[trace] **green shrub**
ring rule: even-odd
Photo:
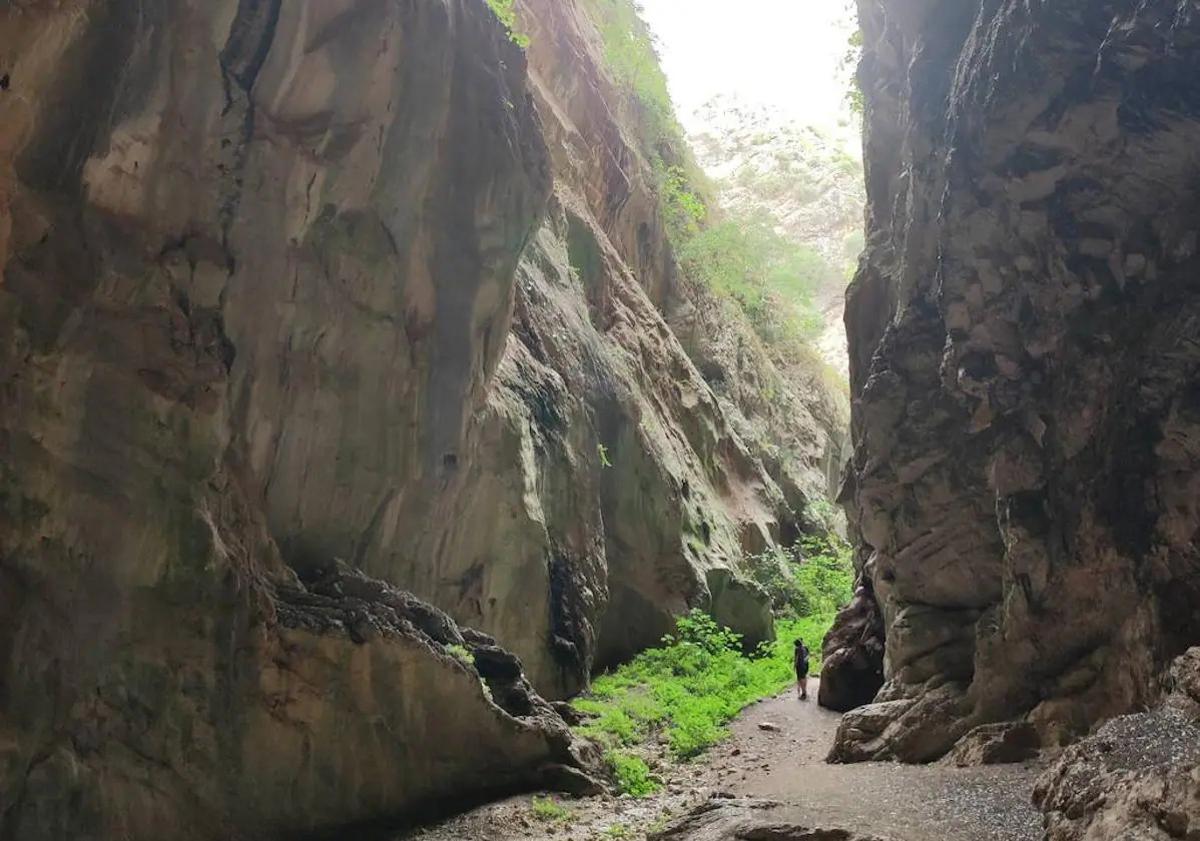
[[[585,0],[585,4],[603,42],[605,63],[615,79],[626,91],[643,135],[644,150],[652,152],[665,143],[682,142],[682,132],[676,119],[665,74],[661,68],[655,48],[653,35],[641,16],[634,0]]]
[[[648,764],[638,754],[622,751],[608,751],[604,757],[607,762],[620,791],[639,798],[648,796],[660,790],[661,785],[652,775]]]
[[[533,816],[538,820],[545,822],[556,822],[563,823],[572,821],[575,815],[571,810],[549,797],[536,797],[532,797],[531,808]]]
[[[446,653],[452,656],[466,665],[474,668],[474,657],[471,652],[462,645],[453,644],[445,647]]]
[[[487,0],[487,4],[504,26],[511,40],[523,48],[529,46],[529,37],[518,31],[514,4],[515,0]]]
[[[833,538],[803,537],[799,546],[789,549],[777,548],[747,559],[747,568],[752,578],[768,592],[776,615],[795,617],[833,614],[851,599],[855,577],[849,545]]]
[[[695,756],[728,736],[727,723],[749,704],[778,693],[793,680],[793,641],[800,636],[816,652],[832,622],[833,612],[777,621],[777,641],[763,645],[753,657],[742,653],[740,635],[720,626],[704,612],[694,611],[678,619],[675,633],[664,638],[661,646],[644,651],[627,664],[596,679],[588,696],[572,702],[579,710],[595,717],[577,729],[603,746],[620,789],[630,793],[645,792],[644,779],[651,779],[643,761],[628,749],[654,741],[661,742],[674,758],[682,760]]]
[[[843,286],[843,272],[829,265],[814,249],[789,241],[761,219],[715,218],[711,186],[695,161],[677,119],[665,75],[660,66],[653,35],[640,14],[637,0],[583,0],[583,4],[601,36],[606,67],[624,95],[623,115],[638,135],[638,147],[650,165],[667,234],[686,275],[699,281],[719,295],[736,302],[746,314],[759,337],[783,354],[799,358],[801,349],[822,331],[823,321],[812,294],[830,282]],[[767,190],[778,195],[791,191],[798,179],[777,173]],[[750,181],[762,178],[753,167],[743,167],[736,177]],[[771,139],[761,134],[753,142],[761,146]]]
[[[776,232],[767,220],[760,218],[730,218],[695,231],[678,250],[678,257],[687,275],[702,282],[719,295],[733,299],[745,313],[761,338],[772,344],[803,343],[818,335],[824,326],[821,315],[813,300],[814,293],[830,282],[839,283],[838,272],[813,248],[791,241]]]
[[[843,72],[848,71],[849,79],[845,96],[847,104],[851,112],[861,117],[865,110],[865,96],[857,77],[857,69],[863,53],[864,37],[861,29],[856,29],[847,40],[846,50],[841,63]]]

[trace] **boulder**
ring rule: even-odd
[[[779,803],[767,800],[714,798],[673,822],[665,829],[649,836],[649,841],[886,841],[875,836],[867,836],[840,829],[814,828],[787,821],[784,807]]]
[[[1200,832],[1200,709],[1191,693],[1200,674],[1200,649],[1192,648],[1171,665],[1175,688],[1151,711],[1119,717],[1103,724],[1094,734],[1067,749],[1038,780],[1033,800],[1045,813],[1046,841],[1160,841],[1192,837]]]
[[[819,684],[818,701],[821,706],[840,712],[845,712],[870,703],[884,683],[883,668],[884,648],[883,621],[870,589],[869,579],[864,579],[858,586],[850,603],[840,610],[832,627],[824,639],[822,652],[821,679]]]
[[[979,726],[969,731],[954,747],[948,758],[954,764],[960,767],[999,764],[1019,763],[1031,760],[1038,756],[1041,745],[1039,734],[1034,726],[1027,722],[1007,722]]]

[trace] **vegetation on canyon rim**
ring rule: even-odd
[[[840,275],[815,249],[783,237],[767,219],[733,214],[717,206],[712,185],[696,163],[674,111],[666,79],[660,65],[651,33],[632,0],[585,0],[603,40],[605,60],[612,75],[623,88],[632,122],[641,134],[639,146],[649,158],[670,240],[687,277],[703,284],[719,297],[737,304],[766,345],[794,358],[796,350],[819,334],[823,321],[812,297],[820,285]]]
[[[776,550],[760,557],[751,565],[770,594],[778,617],[776,639],[749,655],[742,651],[741,638],[698,610],[678,619],[676,632],[664,638],[661,646],[643,652],[629,663],[595,680],[589,695],[574,702],[575,708],[591,717],[578,731],[602,745],[610,772],[622,792],[641,797],[654,793],[659,787],[646,758],[681,761],[691,759],[729,735],[725,725],[750,703],[775,695],[793,682],[793,640],[802,637],[811,651],[818,653],[838,607],[849,600],[853,579],[848,547],[840,542],[810,539],[803,550]]]

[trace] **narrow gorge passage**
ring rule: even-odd
[[[1200,837],[1200,0],[0,0],[0,841],[430,841],[570,838],[578,841],[1197,841]],[[788,688],[811,676],[809,703]]]
[[[763,836],[781,840],[805,838],[800,828],[844,830],[857,836],[879,836],[895,841],[1036,841],[1041,838],[1042,820],[1032,801],[1034,783],[1043,766],[1039,762],[959,768],[953,765],[907,766],[892,763],[826,764],[840,716],[811,702],[802,704],[791,691],[749,707],[733,725],[730,739],[701,758],[667,771],[665,791],[647,799],[559,799],[566,813],[550,821],[539,815],[528,795],[486,806],[438,825],[400,836],[405,841],[500,841],[567,839],[641,838],[648,834],[683,841],[700,831],[694,823],[668,830],[670,820],[695,810],[713,807],[712,819],[734,825],[745,815],[751,824],[793,827],[790,835]]]

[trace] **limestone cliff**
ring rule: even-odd
[[[860,0],[865,52],[860,78],[867,98],[868,251],[847,299],[855,453],[846,493],[860,541],[864,588],[826,652],[841,657],[843,684],[861,686],[879,662],[866,655],[886,637],[885,684],[874,707],[846,719],[835,755],[844,759],[893,756],[918,761],[937,758],[976,725],[1019,718],[1033,723],[1044,745],[1065,744],[1102,719],[1154,703],[1168,662],[1200,639],[1195,607],[1200,590],[1196,379],[1200,358],[1195,338],[1200,296],[1196,281],[1200,116],[1200,20],[1192,3],[1071,0],[1058,3]]]
[[[572,1],[528,0],[519,10],[531,43],[528,60],[481,0],[332,0],[320,3],[239,0],[178,4],[17,2],[0,9],[0,747],[0,838],[261,838],[388,822],[444,800],[572,776],[569,734],[537,692],[560,697],[585,685],[590,671],[656,641],[678,611],[701,606],[755,640],[773,633],[762,594],[737,574],[741,554],[796,535],[840,456],[839,417],[795,403],[797,420],[785,460],[770,437],[785,404],[772,398],[768,426],[746,383],[716,395],[662,316],[702,296],[677,277],[647,165],[628,131],[586,13]],[[768,373],[730,327],[720,370]]]

